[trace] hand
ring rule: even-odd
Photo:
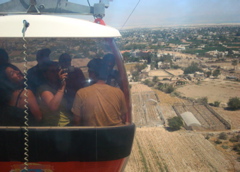
[[[59,78],[61,82],[62,87],[64,87],[65,89],[66,83],[66,79],[68,75],[68,73],[63,73],[63,70],[61,69],[58,74]]]

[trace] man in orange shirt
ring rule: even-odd
[[[80,89],[76,94],[75,99],[73,105],[72,111],[74,115],[74,121],[75,125],[88,126],[108,126],[123,125],[125,121],[124,120],[127,110],[125,99],[123,92],[118,88],[107,85],[105,82],[107,75],[102,75],[104,74],[99,75],[102,65],[102,61],[96,60],[97,64],[93,63],[96,67],[90,71],[94,71],[95,75],[98,81],[94,84],[85,88]],[[88,67],[91,68],[91,66]]]

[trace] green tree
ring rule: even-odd
[[[180,117],[176,116],[178,117],[175,116],[175,117],[168,119],[168,124],[171,129],[175,131],[180,129],[183,125],[183,123]]]
[[[131,54],[128,52],[124,52],[122,55],[125,62],[129,62],[129,61]]]
[[[220,133],[218,138],[223,140],[227,140],[228,137],[226,133],[222,132],[223,133]]]
[[[189,74],[194,73],[198,71],[198,72],[202,72],[203,70],[200,68],[198,63],[192,62],[191,65],[184,69],[184,74]]]
[[[208,104],[208,97],[203,97],[201,98],[200,98],[196,101],[203,104]]]
[[[219,106],[221,102],[219,101],[214,101],[213,105],[216,107],[220,107]]]
[[[152,82],[156,83],[160,81],[159,80],[157,76],[154,76],[152,80]]]
[[[207,75],[205,76],[209,78],[211,76],[212,72],[210,71],[207,71],[205,74]]]
[[[232,97],[234,98],[230,98],[228,102],[228,107],[233,110],[235,110],[240,109],[240,98],[236,97]]]
[[[236,69],[237,64],[238,66],[238,60],[233,60],[232,62],[232,66],[233,64],[235,71]]]
[[[218,68],[214,70],[212,74],[216,79],[220,74],[220,69]]]

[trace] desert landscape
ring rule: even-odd
[[[235,114],[221,113],[224,109],[219,107],[213,109],[224,117],[228,116],[227,120],[231,123],[233,130],[222,129],[221,131],[214,131],[214,129],[210,129],[206,131],[192,131],[183,129],[179,131],[170,132],[166,129],[167,123],[167,119],[178,115],[173,108],[173,105],[180,104],[185,104],[189,103],[188,100],[178,98],[138,83],[132,83],[131,86],[133,113],[133,121],[137,127],[132,152],[125,170],[126,172],[147,171],[180,171],[185,172],[200,171],[204,172],[209,171],[220,171],[227,172],[240,170],[240,163],[236,160],[237,156],[235,152],[231,151],[231,149],[223,149],[215,144],[213,144],[220,132],[235,133],[239,133],[239,123],[237,124],[236,119],[240,120],[240,114],[238,110]],[[208,140],[204,137],[208,134],[212,135],[211,139]],[[220,122],[218,122],[219,125],[224,125]],[[205,95],[203,91],[201,95]]]
[[[167,94],[161,91],[138,82],[130,82],[131,88],[133,122],[137,125],[136,133],[131,156],[125,170],[126,172],[149,171],[149,172],[156,171],[176,171],[185,172],[200,171],[204,172],[209,171],[216,171],[227,172],[240,171],[240,163],[237,159],[238,156],[236,152],[232,150],[232,143],[228,141],[221,141],[223,144],[216,144],[220,133],[226,133],[229,138],[240,133],[240,110],[232,111],[226,109],[228,100],[233,97],[240,97],[240,83],[232,80],[227,80],[226,76],[237,74],[240,70],[238,66],[235,71],[235,74],[224,72],[233,68],[230,62],[226,63],[212,63],[206,65],[213,66],[220,66],[223,70],[217,78],[202,78],[199,80],[185,80],[186,84],[176,86],[177,97],[172,94]],[[201,122],[201,127],[193,128],[193,130],[187,130],[183,128],[179,131],[171,132],[167,130],[168,124],[168,119],[177,116],[185,112],[190,112]],[[169,79],[168,83],[173,83],[183,75],[183,70],[179,69],[157,69],[149,71],[147,79],[151,80],[155,75],[161,82],[165,78]],[[193,62],[200,62],[198,58],[194,55],[190,55],[177,52],[163,51],[160,53],[169,53],[182,58],[176,64],[182,67],[186,67]],[[216,101],[220,101],[220,107],[207,106],[197,103],[197,100],[206,96],[209,104]],[[209,59],[203,59],[200,63],[204,63]],[[131,63],[131,68],[134,66]]]

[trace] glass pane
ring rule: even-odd
[[[122,64],[116,63],[116,57],[105,39],[98,39],[42,38],[38,39],[28,38],[26,42],[19,38],[6,38],[0,39],[1,51],[1,58],[4,58],[4,50],[8,54],[11,65],[1,64],[0,79],[2,84],[0,89],[1,93],[1,115],[7,120],[1,121],[1,125],[23,125],[25,116],[24,107],[25,103],[23,99],[27,99],[28,103],[29,125],[60,126],[73,125],[74,117],[72,111],[75,96],[79,89],[85,88],[94,84],[101,79],[109,85],[118,88],[122,88],[122,77],[125,73],[119,72],[119,68],[124,68]],[[92,123],[87,123],[90,125],[118,125],[124,123],[122,116],[126,113],[127,109],[124,94],[120,92],[120,104],[123,100],[124,107],[117,105],[118,109],[112,123],[108,121]],[[54,98],[58,93],[61,100],[57,102]],[[25,92],[24,87],[28,88],[28,96],[23,95]],[[119,94],[117,97],[110,102],[119,101]],[[1,59],[1,63],[6,63],[7,61]],[[97,105],[93,102],[91,108]],[[26,81],[23,77],[27,77],[27,83]],[[107,101],[103,98],[99,100]],[[5,118],[6,114],[9,117]],[[101,87],[99,84],[97,87]],[[109,112],[114,112],[110,110]]]

